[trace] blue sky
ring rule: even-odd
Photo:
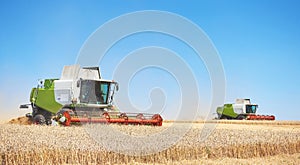
[[[299,2],[295,0],[282,1],[262,0],[254,0],[240,1],[236,0],[216,1],[209,0],[205,1],[198,0],[184,1],[117,0],[103,1],[60,1],[56,0],[50,1],[17,1],[1,0],[0,5],[0,75],[2,79],[0,89],[0,101],[2,105],[0,112],[1,118],[10,118],[24,113],[17,108],[19,104],[28,102],[30,90],[36,83],[39,78],[46,78],[59,77],[63,66],[76,63],[76,58],[81,47],[87,38],[100,26],[111,19],[130,12],[145,10],[161,10],[178,14],[192,21],[204,30],[216,47],[222,60],[226,76],[226,102],[232,102],[237,98],[249,97],[260,106],[258,112],[262,114],[275,114],[278,120],[299,120],[298,103],[300,99],[300,29],[300,21]],[[100,64],[103,77],[108,79],[112,78],[112,69],[126,53],[147,45],[156,45],[169,48],[179,53],[190,65],[199,81],[200,103],[204,104],[203,108],[208,108],[211,96],[209,76],[203,63],[182,55],[186,53],[193,53],[190,49],[170,38],[161,34],[147,34],[137,35],[120,42],[109,52],[105,61],[112,61],[110,65],[106,63]],[[146,88],[137,85],[143,82],[144,77],[140,75],[136,77],[130,94],[134,103],[140,107],[147,107],[149,99],[140,96],[147,96],[147,91],[151,86],[159,84],[160,76],[167,77],[166,73],[158,70],[149,71],[145,70],[147,77],[153,81],[146,84]],[[175,97],[179,94],[170,87],[162,85],[170,95]],[[166,78],[164,82],[173,84],[175,90],[176,86],[172,78]],[[171,111],[163,115],[172,117]],[[174,96],[171,91],[175,91]]]

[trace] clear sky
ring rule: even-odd
[[[1,119],[5,119],[25,113],[18,109],[19,104],[28,103],[29,95],[31,88],[36,85],[38,78],[53,78],[60,77],[61,71],[64,65],[70,65],[75,63],[79,51],[86,39],[100,26],[111,19],[130,12],[145,10],[158,10],[172,12],[187,18],[199,26],[210,38],[218,51],[223,64],[226,78],[226,95],[225,102],[232,102],[237,98],[250,98],[259,105],[258,114],[274,114],[280,120],[300,120],[300,110],[298,105],[300,98],[300,11],[300,2],[296,0],[212,0],[192,0],[188,1],[168,0],[159,1],[151,0],[107,0],[99,1],[69,0],[33,1],[1,0],[0,5],[0,97],[1,107],[0,111]],[[191,67],[199,82],[201,108],[208,108],[211,97],[210,79],[204,64],[200,61],[196,62],[193,58],[183,55],[194,52],[177,41],[165,35],[153,33],[144,33],[127,38],[119,42],[108,54],[100,65],[103,77],[111,80],[114,66],[129,52],[145,46],[156,46],[165,47],[178,53]],[[149,106],[148,91],[154,86],[159,86],[167,91],[169,102],[179,96],[174,78],[159,69],[146,70],[143,73],[134,77],[130,89],[130,98],[137,107],[144,108]],[[162,114],[168,118],[172,118],[172,111],[168,110]],[[144,83],[146,74],[149,81]],[[173,84],[171,87],[165,84]]]

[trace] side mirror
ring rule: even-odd
[[[120,90],[119,89],[119,84],[117,83],[115,83],[116,91]]]
[[[22,109],[29,108],[27,104],[23,104],[25,105],[20,105],[20,107],[18,108]]]
[[[76,86],[79,87],[80,87],[81,82],[82,78],[80,78],[77,82]]]

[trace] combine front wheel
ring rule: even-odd
[[[246,116],[242,115],[240,115],[236,118],[239,120],[245,120],[246,118]]]
[[[222,115],[220,118],[220,119],[227,120],[228,118],[226,116]]]
[[[35,115],[33,119],[33,123],[40,125],[42,125],[46,124],[46,120],[44,116],[40,114],[36,114],[38,115]]]

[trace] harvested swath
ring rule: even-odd
[[[19,117],[15,119],[12,119],[7,123],[12,124],[17,124],[24,125],[28,125],[32,124],[32,122],[29,118],[24,116],[25,117]]]
[[[177,143],[173,146],[155,154],[144,156],[130,156],[106,150],[89,136],[83,127],[60,127],[40,126],[32,125],[30,126],[5,124],[0,126],[0,162],[4,164],[84,164],[93,163],[97,164],[142,163],[159,163],[163,164],[168,163],[195,160],[227,158],[248,158],[263,157],[282,154],[292,154],[300,152],[300,126],[270,125],[257,125],[219,124],[209,137],[203,142],[199,141],[199,137],[203,124],[195,124],[187,134]],[[110,125],[113,128],[135,136],[145,135],[162,131],[165,129],[170,128],[170,124],[165,124],[162,127]],[[172,128],[170,136],[178,134],[179,128]],[[116,136],[108,132],[102,132],[109,138]],[[95,125],[99,130],[104,129],[107,125]],[[118,139],[122,143],[126,143],[126,139]],[[132,142],[132,145],[143,143],[144,142]],[[112,143],[116,142],[112,139]]]

